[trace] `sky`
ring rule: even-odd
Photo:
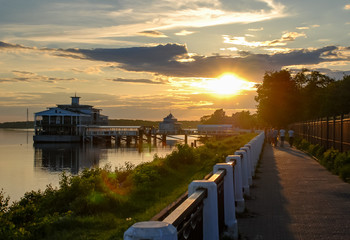
[[[282,0],[132,0],[0,0],[0,122],[13,121],[25,121],[29,109],[29,120],[33,120],[33,114],[59,104],[69,104],[75,94],[81,97],[80,103],[95,106],[111,119],[128,119],[161,120],[171,112],[179,120],[199,120],[202,116],[211,114],[217,109],[224,109],[227,115],[244,110],[256,112],[256,84],[261,83],[266,72],[288,69],[294,72],[304,68],[318,71],[337,79],[350,74],[350,0],[296,0],[292,1]]]

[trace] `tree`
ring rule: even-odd
[[[303,69],[294,76],[294,80],[297,86],[301,93],[301,99],[303,109],[301,119],[310,119],[322,116],[326,116],[329,115],[333,108],[329,101],[330,101],[328,94],[329,87],[335,80],[317,71],[311,71],[307,69]]]
[[[249,111],[240,111],[242,112],[237,112],[233,114],[232,115],[232,121],[235,126],[240,128],[243,129],[249,129],[256,128],[257,126],[257,115],[255,114],[251,115]]]
[[[227,123],[227,117],[223,109],[217,109],[213,114],[204,116],[200,118],[201,123],[206,124],[222,124]]]
[[[263,83],[258,85],[257,91],[258,95],[254,98],[258,103],[257,109],[258,111],[258,116],[268,125],[275,127],[281,127],[286,126],[291,123],[295,121],[298,117],[299,113],[298,107],[300,93],[298,90],[296,83],[291,76],[290,72],[287,70],[280,70],[282,71],[268,72],[264,74]]]

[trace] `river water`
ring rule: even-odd
[[[54,187],[58,186],[60,176],[63,171],[76,174],[85,168],[110,166],[113,168],[124,166],[125,162],[129,162],[135,165],[145,162],[152,161],[155,153],[159,156],[164,156],[172,151],[176,142],[177,141],[168,139],[166,147],[159,143],[155,146],[145,146],[140,149],[132,145],[128,147],[122,145],[121,147],[103,145],[93,146],[89,144],[33,144],[33,131],[22,129],[0,129],[0,188],[9,196],[11,202],[18,200],[23,196],[25,192],[33,190],[44,189],[49,183]]]

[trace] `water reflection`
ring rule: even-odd
[[[118,167],[123,165],[127,161],[136,165],[142,162],[152,161],[154,153],[156,153],[160,156],[164,156],[169,153],[179,141],[170,139],[166,141],[166,145],[164,145],[160,142],[156,145],[147,144],[145,143],[141,145],[120,145],[105,143],[95,145],[91,144],[69,143],[38,143],[34,144],[34,169],[39,170],[43,170],[51,172],[60,172],[65,171],[74,174],[78,174],[82,169],[96,167],[103,167],[107,164],[113,167]]]
[[[92,148],[88,146],[81,146],[78,142],[77,144],[73,143],[63,144],[65,143],[55,144],[35,144],[34,146],[35,150],[34,155],[34,166],[37,168],[43,168],[52,172],[70,171],[73,174],[77,174],[81,169],[94,167],[99,165],[99,161],[101,157],[101,148]]]

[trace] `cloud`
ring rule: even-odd
[[[164,84],[168,82],[161,79],[159,80],[142,79],[129,79],[121,78],[117,78],[115,79],[110,79],[111,81],[116,82],[130,83],[147,84]]]
[[[287,42],[290,42],[295,40],[296,38],[301,37],[305,37],[307,36],[303,33],[292,32],[288,32],[284,34],[280,37],[282,38],[269,41],[260,42],[256,41],[247,41],[245,37],[231,37],[227,35],[223,35],[224,41],[224,43],[232,44],[237,45],[241,45],[250,47],[254,48],[258,47],[277,46],[283,46],[287,45]]]
[[[1,41],[0,42],[0,50],[3,49],[36,49],[34,48],[26,47],[22,45],[18,44],[14,44],[8,43]]]
[[[182,30],[182,31],[175,33],[175,35],[182,36],[190,35],[196,32],[191,31],[183,30]]]
[[[187,50],[184,45],[174,44],[168,44],[164,45],[160,45],[153,47],[138,47],[128,48],[110,49],[106,49],[102,48],[89,50],[90,49],[68,49],[64,51],[68,55],[71,53],[81,55],[82,53],[82,58],[101,61],[110,62],[116,62],[129,65],[133,65],[137,66],[141,64],[146,66],[152,64],[167,65],[172,62],[173,59],[179,55],[187,54]]]
[[[56,83],[60,81],[75,81],[78,79],[74,78],[65,78],[51,77],[43,75],[39,75],[35,73],[26,71],[23,71],[13,70],[12,73],[15,77],[6,78],[2,78],[0,79],[0,83],[4,83],[23,82],[29,82],[38,81],[50,83]]]
[[[155,30],[151,31],[150,30],[148,31],[143,31],[138,33],[141,35],[143,35],[149,37],[162,38],[166,38],[167,36],[162,33],[158,31],[153,31]]]
[[[308,68],[308,69],[313,71],[317,71],[332,78],[337,79],[341,79],[345,76],[346,76],[350,75],[350,71],[334,70],[326,68]],[[300,68],[294,68],[290,69],[290,71],[296,73],[300,71],[300,70],[304,68],[304,67]]]
[[[194,55],[190,57],[185,46],[177,44],[169,44],[150,47],[145,47],[114,49],[69,49],[65,51],[81,55],[83,59],[118,63],[119,68],[129,71],[142,72],[148,72],[165,76],[184,77],[216,77],[224,72],[234,72],[238,75],[243,76],[255,82],[258,77],[260,79],[266,71],[279,70],[284,66],[312,64],[318,64],[324,62],[328,62],[343,61],[349,59],[349,56],[342,56],[341,52],[346,50],[335,46],[330,46],[317,49],[299,49],[269,54],[255,54],[248,52],[239,51],[240,56],[223,56],[219,55],[209,56]],[[292,32],[284,35],[279,41],[291,41],[300,35]],[[187,59],[191,58],[191,61],[180,61],[182,58]]]
[[[263,31],[265,29],[262,27],[260,28],[254,28],[256,29],[252,28],[248,29],[248,31],[252,31],[255,32],[259,31]]]
[[[107,1],[84,1],[83,5],[66,1],[58,3],[45,2],[39,5],[36,1],[35,6],[25,3],[25,11],[21,11],[15,3],[10,3],[4,8],[11,10],[0,15],[1,25],[0,34],[3,39],[20,42],[36,42],[40,45],[53,43],[57,46],[73,46],[72,43],[87,44],[95,46],[110,45],[128,46],[135,45],[130,39],[120,40],[121,37],[135,37],[141,34],[151,37],[167,37],[159,31],[164,30],[186,28],[198,28],[236,23],[249,23],[269,20],[287,16],[284,5],[271,0],[228,1],[220,0],[180,0],[175,2],[167,0],[168,1],[119,1],[113,4]]]
[[[267,54],[254,54],[249,52],[237,51],[235,56],[221,55],[206,56],[189,54],[185,45],[177,44],[168,44],[146,47],[118,48],[78,49],[52,49],[49,51],[62,57],[73,57],[79,59],[105,62],[111,64],[120,69],[133,72],[145,72],[161,76],[192,78],[211,78],[219,76],[224,72],[233,72],[238,75],[254,82],[261,80],[263,74],[267,71],[279,70],[283,67],[297,65],[297,66],[350,60],[349,52],[348,48],[333,46],[329,46],[316,49],[299,49],[279,51]],[[60,81],[73,81],[77,79],[73,78],[56,78],[23,71],[13,71],[14,78],[5,78],[1,79],[2,82],[17,81],[44,81],[53,83]],[[138,79],[116,78],[115,82],[154,84],[166,83],[166,81],[159,79]],[[292,32],[285,34],[275,42],[291,41],[302,34]],[[269,41],[274,45],[273,41]]]

